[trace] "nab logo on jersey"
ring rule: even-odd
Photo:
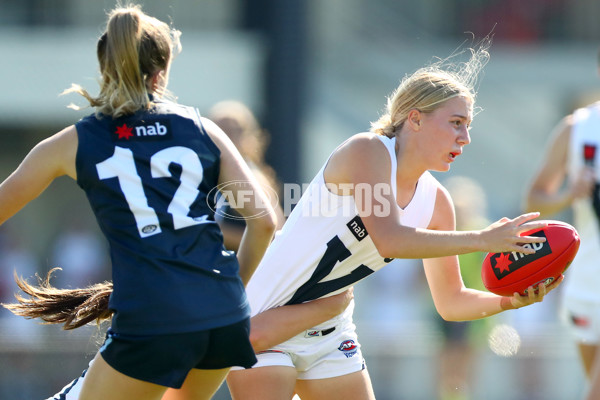
[[[493,269],[493,271],[498,280],[501,279],[525,265],[549,254],[552,252],[547,239],[546,242],[540,243],[532,243],[525,245],[536,251],[532,254],[526,254],[518,252],[502,253],[495,253],[490,259],[490,263]],[[540,231],[530,235],[533,236],[542,237],[547,238],[543,230]]]
[[[362,221],[358,215],[357,216],[347,223],[347,226],[352,234],[353,234],[358,241],[359,241],[363,240],[367,235],[368,237],[368,233]]]
[[[122,123],[116,124],[113,130],[114,133],[113,138],[114,141],[145,140],[143,141],[152,140],[160,140],[172,137],[170,126],[170,121],[167,119],[162,119],[160,120],[155,120],[151,121],[147,120],[137,121],[133,124]]]

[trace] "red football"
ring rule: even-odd
[[[524,296],[529,285],[536,287],[539,283],[544,282],[548,284],[558,278],[568,267],[575,257],[581,241],[575,228],[568,224],[560,221],[548,220],[548,227],[523,232],[521,236],[537,236],[547,238],[545,243],[532,243],[527,245],[536,250],[534,254],[524,254],[519,252],[499,253],[488,253],[483,263],[481,275],[484,286],[491,292],[503,296],[512,296],[515,291]]]

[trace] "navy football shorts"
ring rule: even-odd
[[[109,329],[104,343],[100,350],[103,359],[114,369],[130,377],[164,386],[175,388],[181,387],[189,371],[194,368],[199,369],[219,369],[237,366],[248,368],[255,364],[257,360],[249,340],[250,320],[248,318],[240,322],[228,326],[202,331],[187,333],[160,335],[128,335],[118,334]]]

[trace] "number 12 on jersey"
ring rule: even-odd
[[[207,221],[206,216],[195,218],[188,216],[191,206],[199,194],[198,188],[203,178],[203,167],[197,154],[191,149],[179,145],[161,150],[153,155],[150,160],[151,174],[153,178],[170,177],[169,166],[173,163],[180,165],[182,169],[179,186],[173,196],[167,210],[172,215],[174,229],[180,229]],[[154,235],[162,232],[157,215],[154,209],[149,206],[147,198],[144,192],[142,181],[137,171],[132,150],[116,146],[114,154],[107,159],[97,164],[96,168],[100,179],[118,178],[121,190],[135,219],[138,231],[142,238]]]

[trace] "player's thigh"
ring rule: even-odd
[[[296,384],[296,391],[302,400],[344,399],[345,400],[375,400],[375,396],[367,369],[336,377],[321,379],[298,380]]]
[[[78,400],[129,400],[134,399],[159,400],[167,388],[166,387],[132,378],[117,371],[104,361],[101,355],[97,354],[92,363],[85,377]]]
[[[230,371],[227,377],[227,383],[233,400],[283,400],[292,399],[296,382],[297,373],[295,368],[287,366],[266,366],[240,370]]]
[[[169,388],[162,398],[162,400],[210,400],[226,378],[229,368],[224,369],[207,370],[205,369],[192,369],[187,376],[181,388],[177,389]]]

